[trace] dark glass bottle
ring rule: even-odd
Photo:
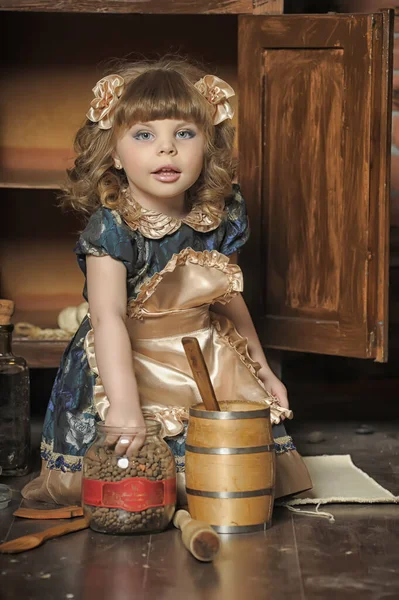
[[[30,460],[30,395],[29,372],[26,362],[23,358],[14,356],[12,352],[12,334],[14,327],[9,321],[15,304],[7,300],[0,300],[0,464],[2,475],[23,475],[28,472]]]

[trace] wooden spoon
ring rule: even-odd
[[[206,409],[212,411],[220,411],[220,407],[218,403],[205,361],[204,357],[199,344],[197,338],[193,337],[182,337],[182,342],[193,376]]]
[[[39,519],[43,520],[52,519],[64,519],[83,516],[83,508],[79,506],[67,506],[54,509],[40,509],[20,508],[15,511],[13,515],[18,517],[30,519]]]
[[[89,526],[89,519],[86,517],[83,518],[74,520],[74,521],[49,528],[44,531],[20,537],[0,545],[0,553],[8,553],[12,554],[21,552],[32,549],[40,545],[45,541],[49,539],[59,537],[69,533],[85,529]]]

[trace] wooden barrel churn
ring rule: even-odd
[[[266,529],[271,526],[275,481],[275,456],[269,408],[256,403],[240,402],[220,402],[221,411],[206,411],[203,404],[198,404],[191,408],[187,434],[185,466],[186,474],[186,487],[189,511],[192,518],[209,523],[218,533],[243,533]]]

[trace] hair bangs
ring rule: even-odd
[[[196,89],[191,82],[175,71],[163,69],[152,69],[140,75],[130,83],[123,96],[115,114],[115,125],[118,130],[128,129],[138,122],[145,122],[163,119],[179,119],[195,123],[200,127],[206,130],[212,127],[212,118],[208,103]]]

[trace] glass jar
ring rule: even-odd
[[[115,441],[122,436],[128,438],[136,433],[138,429],[109,427],[101,423],[97,423],[97,436],[83,458],[82,502],[85,515],[89,518],[90,528],[97,532],[114,534],[151,533],[163,531],[172,520],[176,504],[176,470],[174,457],[169,447],[160,435],[161,429],[160,423],[154,419],[146,419],[147,435],[143,446],[130,457],[117,455],[115,451]]]
[[[30,451],[30,394],[29,371],[26,362],[23,358],[14,356],[12,352],[12,334],[14,326],[9,323],[0,325],[0,465],[3,475],[15,476],[24,475],[29,471]],[[12,302],[0,300],[0,309],[6,304]]]

